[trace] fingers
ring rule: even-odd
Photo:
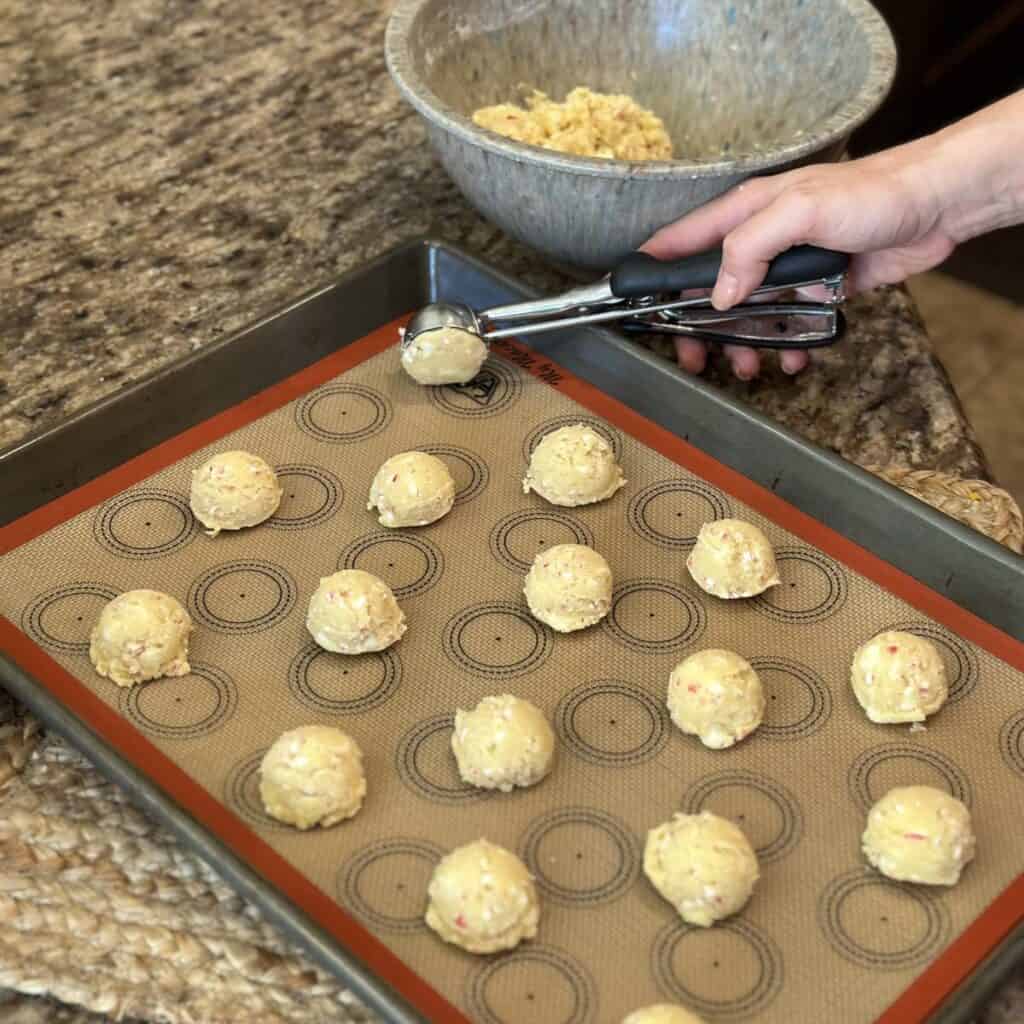
[[[723,351],[730,362],[735,376],[742,381],[749,381],[755,378],[760,372],[760,359],[756,350],[747,347],[731,345],[723,345]]]
[[[779,353],[779,361],[781,369],[788,375],[794,375],[805,369],[809,362],[809,355],[806,351],[792,350],[785,350]]]
[[[705,368],[707,359],[707,348],[704,342],[695,339],[685,338],[676,338],[675,345],[678,365],[681,369],[692,374],[701,374]]]
[[[706,367],[708,352],[706,343],[692,338],[675,338],[675,345],[678,365],[686,372],[696,375],[702,373]],[[741,346],[723,346],[723,351],[729,360],[735,374],[740,380],[749,381],[760,373],[760,358],[755,350]],[[779,353],[779,364],[785,374],[794,375],[805,369],[809,362],[809,356],[806,351],[784,350]]]
[[[751,179],[659,230],[640,249],[659,259],[671,259],[703,251],[717,245],[733,229],[773,200],[786,186],[789,173],[770,177]]]
[[[727,309],[747,298],[763,281],[770,263],[778,254],[795,245],[811,240],[819,214],[818,204],[810,194],[796,189],[792,189],[777,198],[727,234],[723,242],[722,266],[710,300],[717,309]]]

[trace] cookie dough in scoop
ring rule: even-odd
[[[703,1024],[702,1019],[680,1006],[672,1004],[655,1004],[632,1012],[623,1020],[621,1024]]]
[[[400,357],[403,368],[420,385],[435,386],[469,383],[477,376],[488,355],[488,347],[475,333],[454,327],[443,327],[423,332],[403,349]]]

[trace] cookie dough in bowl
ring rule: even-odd
[[[705,592],[722,599],[736,599],[753,597],[780,583],[773,548],[765,534],[753,524],[735,519],[721,519],[704,524],[700,530],[694,547],[687,561],[687,567],[694,580]]]
[[[612,594],[612,574],[607,562],[598,552],[585,545],[565,544],[551,547],[537,555],[526,577],[524,591],[529,608],[535,617],[557,631],[565,633],[583,629],[600,621],[610,611]]]
[[[528,701],[508,694],[484,697],[472,711],[456,710],[451,746],[463,781],[480,788],[510,792],[516,787],[528,787],[542,780],[550,772],[554,758],[555,738],[553,729],[540,709]]]
[[[267,815],[305,831],[314,826],[329,827],[354,816],[361,808],[367,789],[361,751],[353,739],[339,729],[316,724],[290,730],[281,735],[263,757],[260,768],[260,795]]]
[[[702,1019],[680,1006],[672,1004],[656,1004],[633,1011],[624,1019],[621,1024],[703,1024]]]
[[[887,631],[877,635],[856,651],[851,668],[851,683],[855,696],[871,721],[880,724],[920,722],[940,710],[948,696],[948,685],[945,667],[938,649],[926,638],[900,631]]]
[[[952,886],[958,882],[963,868],[974,858],[976,842],[969,811],[962,802],[944,791],[928,786],[919,785],[894,788],[874,804],[869,813],[862,839],[863,852],[869,862],[883,874],[895,880],[932,885]]]
[[[409,345],[403,348],[400,358],[402,367],[417,383],[427,386],[439,386],[469,383],[477,376],[488,355],[487,345],[475,333],[455,327],[447,326],[420,333]]]
[[[398,641],[406,630],[405,618],[389,586],[376,576],[361,570],[343,570],[322,579],[308,604],[307,628],[319,646],[331,652],[352,655],[381,651]]]
[[[668,688],[667,705],[673,722],[685,733],[697,736],[706,747],[722,750],[733,745],[747,736],[761,724],[765,708],[765,699],[759,678],[750,664],[736,653],[727,650],[711,649],[696,653],[677,665],[671,674]]]
[[[415,527],[430,524],[444,517],[453,507],[456,490],[455,483],[445,463],[433,455],[418,450],[398,454],[386,460],[379,469],[372,483],[367,510],[377,510],[379,523],[387,528]]]
[[[214,456],[193,472],[190,495],[190,506],[195,516],[207,529],[208,534],[214,538],[221,530],[237,530],[257,525],[269,518],[277,511],[282,495],[282,490],[273,469],[260,457],[244,451],[227,451]]]
[[[606,439],[591,427],[581,423],[559,428],[544,435],[532,453],[523,486],[524,494],[533,491],[550,503],[558,506],[573,507],[596,503],[613,496],[626,482],[613,450]]]
[[[90,635],[90,659],[97,673],[123,687],[162,677],[186,676],[191,670],[188,660],[188,643],[193,624],[185,608],[172,596],[155,590],[140,589],[125,592],[111,600],[103,609]]]
[[[523,862],[509,851],[483,838],[455,849],[438,863],[428,887],[428,906],[425,918],[427,925],[444,940],[472,953],[488,954],[513,948],[523,940],[533,938],[537,933],[540,911],[537,892],[532,878]]]
[[[644,872],[661,896],[674,906],[684,921],[690,924],[707,927],[741,909],[748,901],[759,876],[758,862],[755,853],[743,832],[731,822],[708,811],[693,815],[676,813],[673,818],[648,832],[644,854]]]

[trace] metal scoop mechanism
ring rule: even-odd
[[[678,334],[749,347],[788,350],[807,349],[832,345],[845,334],[846,323],[841,308],[849,255],[813,246],[797,246],[779,255],[770,265],[763,284],[753,293],[752,300],[722,312],[713,307],[708,296],[678,298],[683,291],[712,289],[722,261],[720,248],[676,261],[660,261],[642,252],[634,252],[607,277],[554,296],[477,311],[461,303],[438,302],[425,307],[413,317],[402,336],[402,349],[426,332],[448,327],[469,331],[487,341],[512,336],[522,336],[588,324],[618,322],[628,331]],[[769,301],[772,294],[818,285],[825,287],[824,301]]]

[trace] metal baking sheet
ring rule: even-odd
[[[523,294],[513,283],[442,245],[422,244],[400,250],[361,273],[311,295],[218,346],[191,357],[55,430],[10,452],[0,460],[6,522],[86,485],[137,456],[147,457],[193,425],[234,408],[288,376],[353,343],[388,322],[435,298],[456,298],[479,306],[506,301]],[[598,331],[575,331],[531,338],[531,352],[549,358],[662,427],[763,486],[980,617],[977,635],[1003,652],[1011,642],[998,628],[1020,640],[1022,575],[1015,557],[956,523],[798,439],[613,335]],[[323,925],[297,909],[301,894],[283,899],[281,877],[269,882],[195,820],[107,743],[66,710],[56,698],[8,659],[4,676],[7,685],[141,799],[360,995],[391,1019],[446,1019],[443,1002],[433,1001],[428,988],[397,979],[408,999],[374,975],[376,953],[352,956]],[[942,1020],[966,1019],[990,985],[1013,961],[1018,940],[1004,942],[939,1011]],[[736,1004],[702,1007],[710,1019],[747,1019],[757,1006]],[[532,362],[532,372],[545,371],[529,353],[510,346],[503,355],[511,364]],[[1019,907],[1003,898],[1001,934],[1009,933]],[[518,443],[500,470],[514,477],[522,470]],[[957,942],[960,965],[979,958],[977,940],[969,950]],[[60,501],[41,514],[60,520]],[[594,1009],[584,1020],[605,1019]],[[190,403],[167,400],[186,393]],[[17,524],[4,532],[16,536]]]

